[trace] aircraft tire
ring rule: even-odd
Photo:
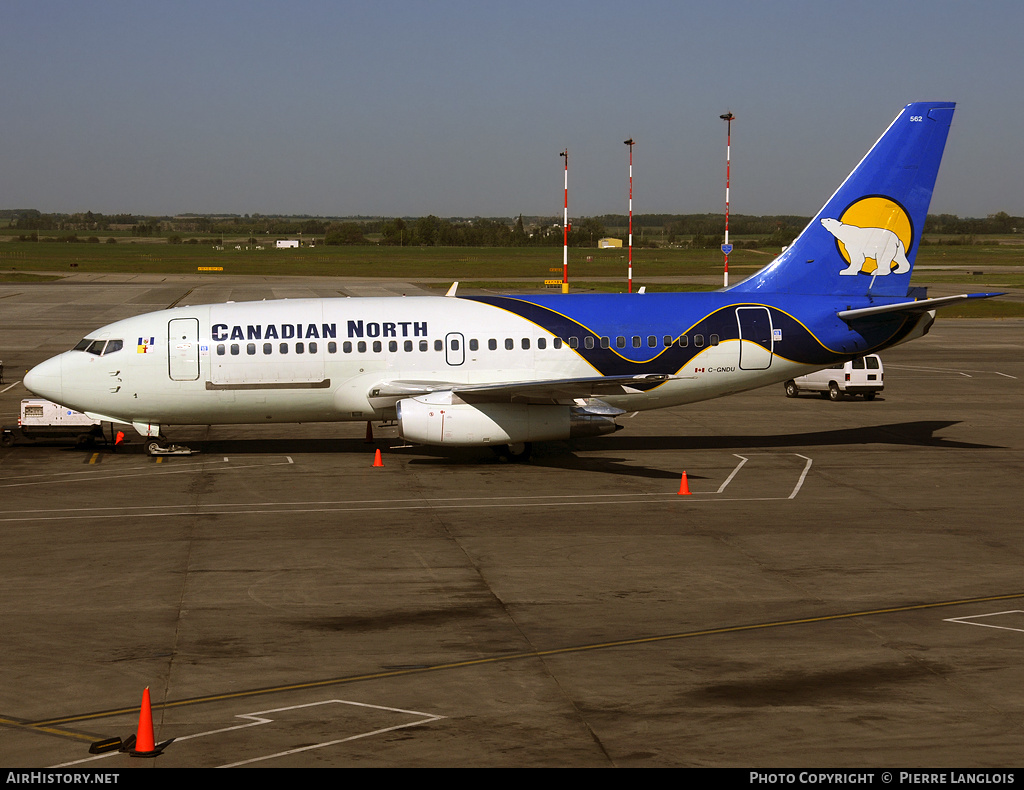
[[[164,443],[159,439],[150,439],[146,441],[145,448],[148,455],[153,455],[164,447]]]
[[[528,442],[492,447],[492,449],[498,456],[502,460],[513,463],[525,463],[529,461],[532,453],[532,443]]]

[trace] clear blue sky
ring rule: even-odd
[[[6,0],[0,8],[4,33],[0,56],[0,208],[166,214],[193,212],[487,216],[562,213],[562,149],[570,153],[570,215],[626,212],[629,136],[634,139],[634,210],[638,213],[721,212],[724,199],[725,110],[734,112],[732,211],[751,214],[813,214],[906,103],[921,99],[959,102],[931,212],[978,216],[1001,211],[1024,216],[1024,4],[1017,0],[904,0],[675,2],[383,0],[344,2]]]

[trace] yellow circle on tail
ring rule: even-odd
[[[905,251],[910,251],[913,239],[913,230],[911,222],[905,210],[893,200],[879,196],[865,197],[851,205],[840,218],[841,223],[862,228],[875,228],[891,230],[902,242]],[[870,257],[863,264],[860,271],[870,274],[877,268],[877,264]],[[846,261],[850,263],[850,257],[843,243],[837,239],[837,246]]]

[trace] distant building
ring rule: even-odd
[[[298,240],[287,239],[289,240],[276,240],[276,248],[280,249],[289,248],[297,248],[301,245]]]
[[[622,239],[607,237],[598,240],[598,249],[615,248],[621,248],[623,245]]]

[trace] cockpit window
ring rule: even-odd
[[[123,339],[117,339],[108,341],[104,340],[94,340],[89,338],[85,338],[75,346],[73,350],[78,351],[84,351],[99,356],[110,354],[119,351],[123,348]]]

